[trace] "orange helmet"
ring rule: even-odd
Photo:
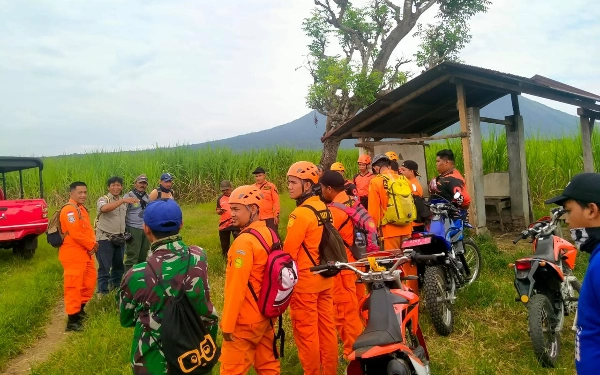
[[[391,151],[387,152],[384,154],[392,161],[398,161],[398,156],[395,152]]]
[[[287,176],[297,177],[303,180],[309,180],[316,184],[317,184],[319,179],[318,170],[315,164],[307,161],[300,161],[293,164],[289,169],[287,173]]]
[[[367,165],[371,163],[371,157],[367,154],[362,154],[364,155],[360,155],[357,162],[360,163],[367,164]]]
[[[229,204],[240,204],[248,206],[253,204],[258,206],[260,208],[264,199],[264,197],[258,188],[253,185],[243,185],[233,190],[229,199]]]
[[[331,171],[345,171],[345,168],[343,164],[339,162],[336,162],[332,164],[330,168]]]

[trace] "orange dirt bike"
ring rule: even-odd
[[[418,323],[419,297],[405,286],[401,281],[417,279],[417,276],[404,276],[400,265],[415,260],[436,259],[441,254],[421,255],[408,248],[404,252],[397,250],[375,253],[367,258],[351,263],[336,262],[328,265],[319,265],[310,269],[315,273],[330,269],[346,269],[354,271],[366,286],[368,291],[367,297],[363,299],[359,307],[360,314],[366,322],[366,327],[353,346],[354,352],[349,355],[350,362],[346,370],[347,375],[429,375],[429,356],[421,329]],[[359,268],[366,267],[367,271],[363,272]]]
[[[560,335],[564,322],[564,317],[572,313],[576,313],[578,300],[575,292],[579,293],[581,284],[573,274],[577,253],[576,247],[555,234],[560,218],[566,211],[561,206],[551,210],[551,217],[545,217],[530,225],[528,229],[522,231],[513,243],[529,238],[533,244],[534,254],[530,257],[518,259],[514,264],[515,276],[514,284],[519,296],[514,300],[523,302],[527,306],[528,312],[528,328],[535,354],[541,364],[545,367],[554,367],[558,357],[560,348]]]

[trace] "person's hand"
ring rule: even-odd
[[[223,333],[223,337],[225,341],[230,341],[228,342],[234,341],[233,334],[231,333]]]
[[[274,225],[278,225],[279,223],[279,216],[275,216],[274,219]]]
[[[98,243],[96,243],[93,248],[89,251],[88,250],[88,254],[91,256],[94,255],[97,251],[99,247]]]
[[[134,204],[139,203],[139,199],[132,197],[126,197],[121,200],[125,203],[132,204]]]

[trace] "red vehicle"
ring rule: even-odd
[[[43,186],[42,177],[43,163],[39,158],[21,157],[0,157],[0,173],[2,184],[0,191],[0,248],[12,248],[14,254],[27,258],[33,257],[38,243],[38,236],[44,233],[48,226],[48,207],[43,197]],[[26,198],[23,183],[23,170],[38,168],[40,198]],[[9,183],[17,179],[7,179],[7,174],[17,172],[19,176],[19,199],[11,199],[7,185]]]
[[[520,234],[513,242],[529,238],[533,244],[534,253],[529,257],[519,259],[513,265],[515,272],[515,279],[514,284],[518,294],[516,301],[520,301],[527,305],[529,332],[537,359],[545,367],[554,367],[558,358],[560,347],[560,335],[566,315],[576,314],[578,302],[578,295],[581,285],[577,278],[572,274],[576,262],[577,248],[567,241],[556,235],[560,217],[566,212],[564,208],[558,207],[552,210],[552,216],[543,218],[534,223]]]
[[[410,249],[403,251],[395,250],[370,254],[368,258],[352,263],[337,263],[312,267],[310,271],[317,272],[330,269],[346,269],[354,271],[366,286],[369,292],[367,297],[363,299],[359,308],[362,316],[366,323],[366,327],[353,345],[354,352],[349,355],[350,362],[346,370],[347,375],[429,375],[429,357],[424,338],[418,322],[419,296],[403,285],[403,280],[414,280],[418,276],[404,276],[400,266],[412,260],[426,261],[435,259],[444,254],[421,255]],[[367,267],[368,271],[363,273],[359,268]]]

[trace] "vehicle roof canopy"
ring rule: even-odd
[[[43,163],[41,159],[32,157],[18,157],[4,156],[0,156],[0,173],[5,173],[22,170],[33,168],[39,168],[41,172],[43,169]]]

